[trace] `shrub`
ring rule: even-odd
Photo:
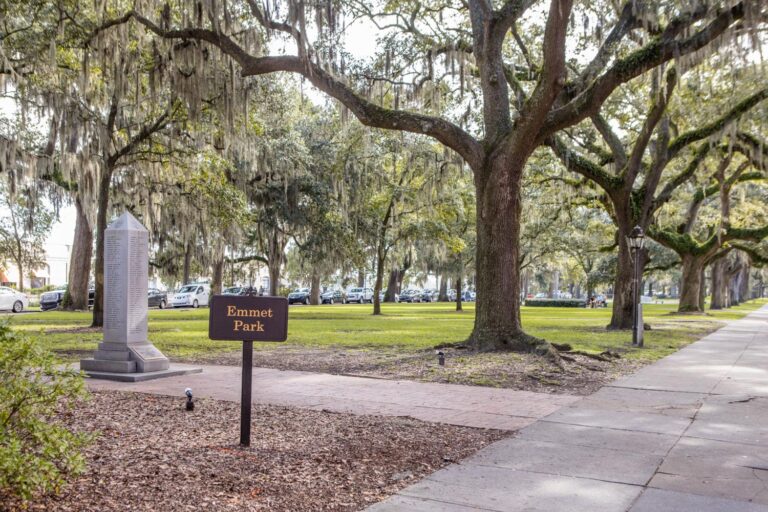
[[[85,461],[80,449],[88,442],[90,436],[69,431],[56,420],[56,411],[73,407],[77,399],[85,397],[86,393],[83,376],[80,372],[61,368],[56,358],[29,337],[11,330],[6,321],[0,324],[0,495],[7,493],[22,499],[28,499],[36,494],[58,491],[68,475],[78,474],[85,469]]]
[[[42,287],[36,288],[31,288],[25,291],[29,294],[34,295],[39,295],[46,292],[54,290],[60,288],[54,285],[47,285]]]
[[[67,309],[71,307],[72,303],[71,295],[70,294],[69,288],[67,285],[67,287],[64,294],[62,298],[61,308],[63,309]]]
[[[525,302],[525,306],[536,307],[585,307],[586,303],[583,299],[527,299]]]

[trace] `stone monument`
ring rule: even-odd
[[[170,362],[148,339],[148,230],[127,211],[108,226],[105,232],[104,251],[104,337],[92,359],[82,359],[79,367],[91,376],[110,378],[110,374],[140,374],[169,371]],[[145,379],[119,378],[117,380],[146,380]],[[179,371],[172,374],[187,373],[191,371]]]

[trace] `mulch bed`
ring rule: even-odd
[[[446,365],[440,368],[434,349],[416,351],[393,348],[367,349],[332,347],[313,348],[287,344],[274,348],[264,348],[254,352],[254,366],[287,370],[294,370],[430,382],[476,385],[560,394],[589,395],[608,383],[622,376],[631,374],[647,363],[621,358],[598,360],[578,354],[568,355],[569,360],[563,360],[561,368],[536,355],[513,353],[472,353],[464,349],[445,348]],[[241,365],[242,358],[240,351],[199,357],[190,361],[199,364]]]
[[[45,496],[27,504],[27,510],[64,511],[287,511],[351,511],[365,508],[447,464],[464,458],[486,445],[511,434],[507,432],[433,424],[402,417],[359,416],[272,406],[253,406],[252,447],[243,450],[239,446],[239,404],[208,399],[199,400],[193,412],[184,411],[184,399],[125,392],[95,392],[91,399],[60,418],[66,425],[81,431],[100,432],[87,451],[88,472],[71,480],[58,496]],[[20,510],[20,504],[0,495],[0,509]]]

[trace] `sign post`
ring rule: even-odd
[[[267,297],[216,295],[211,299],[209,322],[209,338],[213,340],[241,340],[243,344],[243,356],[241,402],[240,445],[244,447],[250,446],[250,433],[251,429],[253,341],[281,342],[287,340],[288,304],[287,299],[279,297]]]
[[[250,446],[252,395],[252,368],[253,346],[253,341],[244,340],[242,349],[243,353],[243,362],[241,394],[241,411],[240,434],[240,445],[246,447]]]

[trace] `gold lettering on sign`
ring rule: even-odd
[[[234,320],[234,331],[260,332],[264,332],[264,328],[263,324],[259,321],[255,323],[245,323],[240,320]]]
[[[267,309],[239,309],[233,305],[227,305],[227,317],[269,318],[273,318],[273,311],[271,308]]]

